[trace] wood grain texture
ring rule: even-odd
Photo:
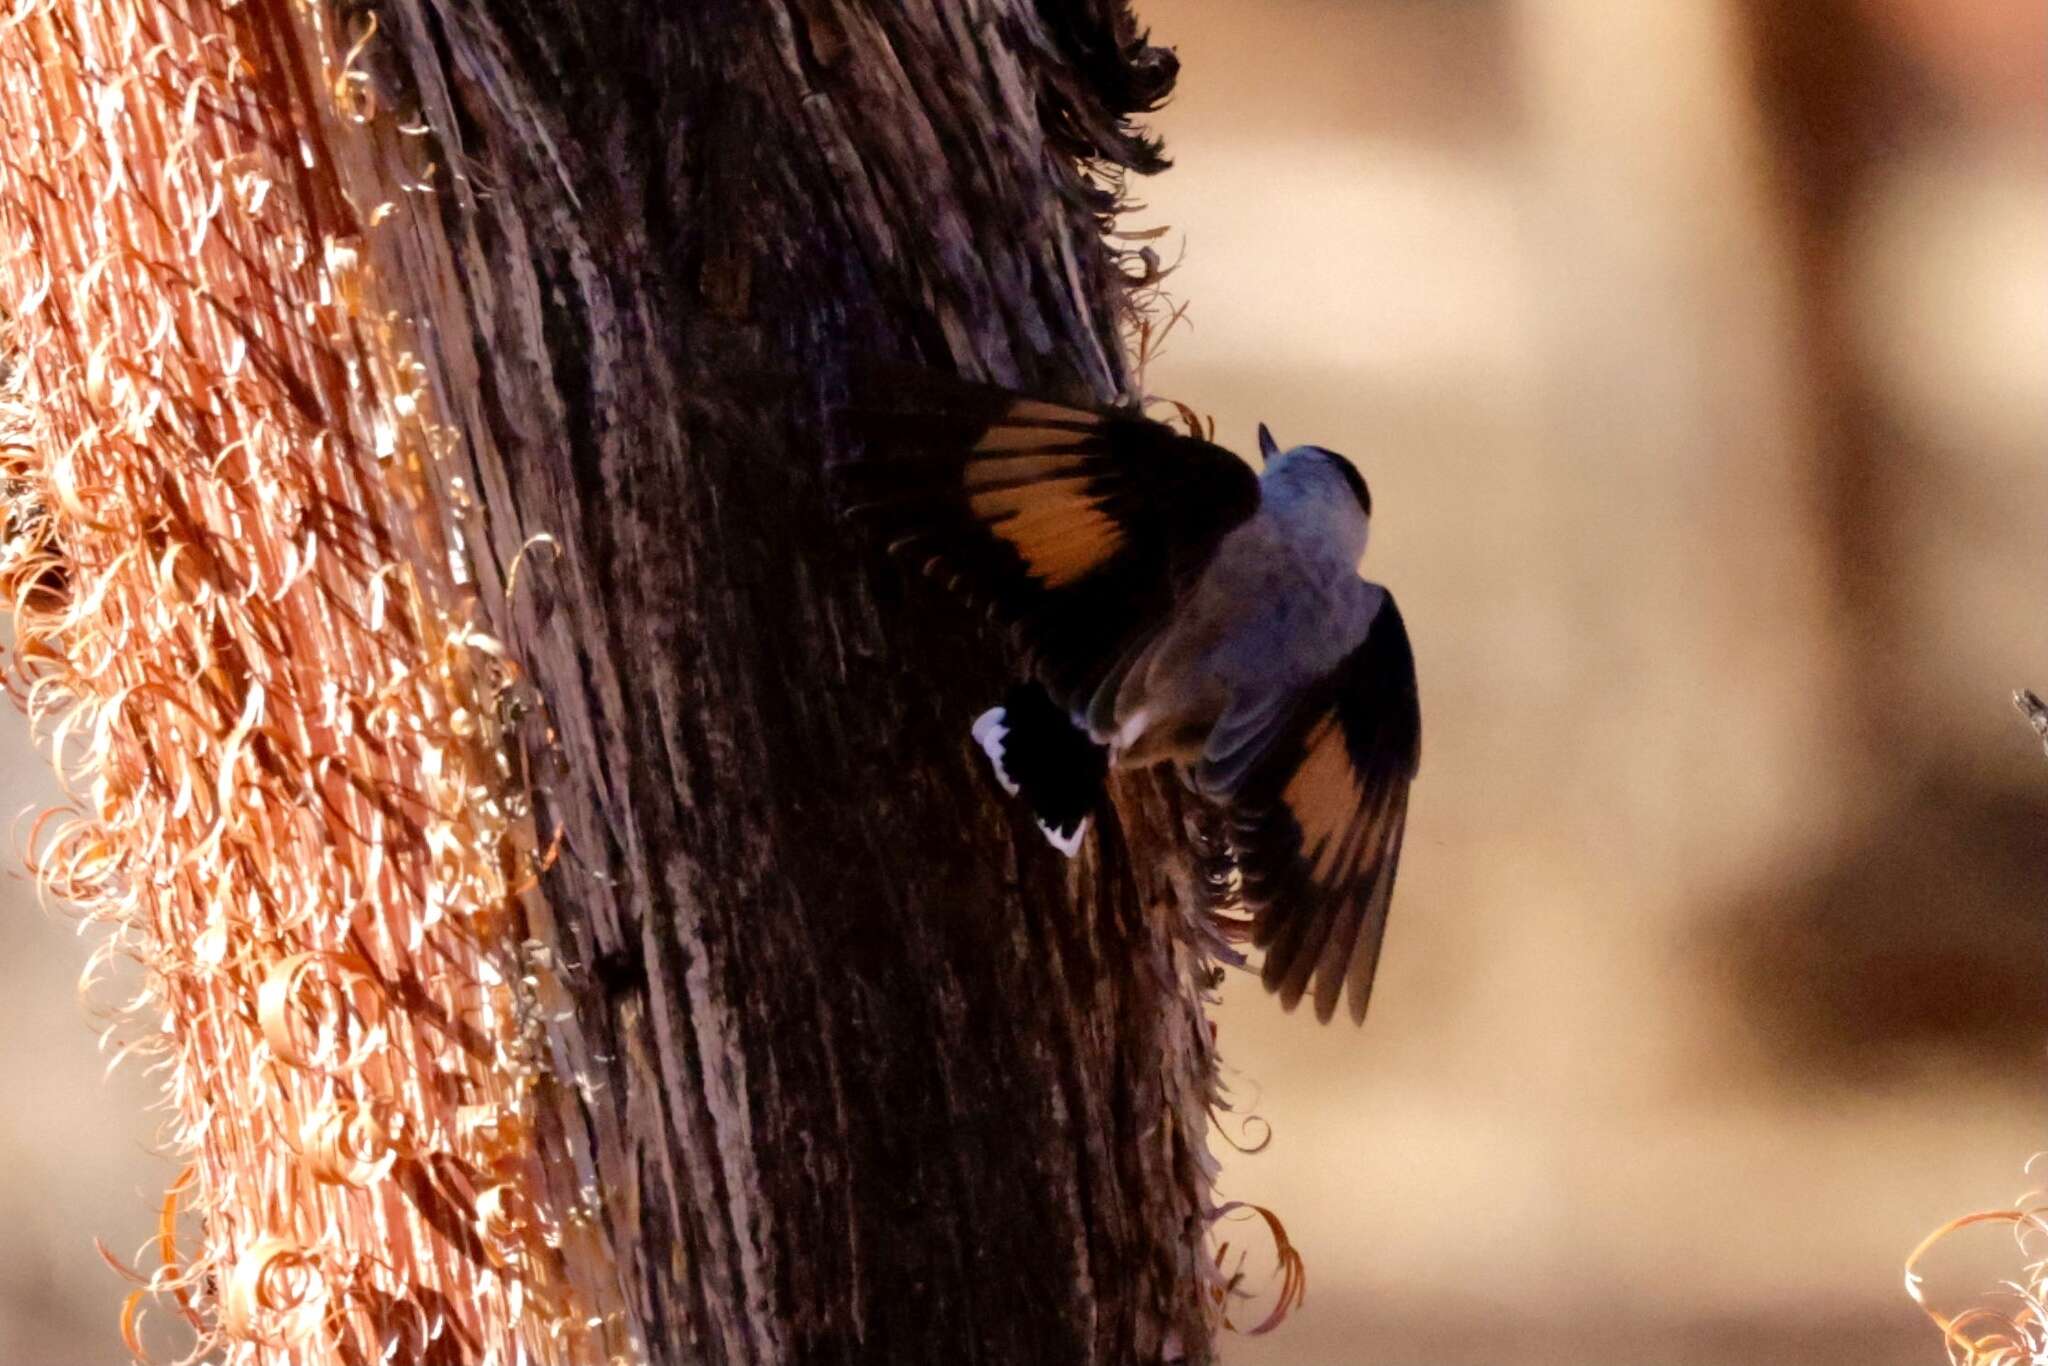
[[[599,1199],[633,1329],[653,1362],[1116,1363],[1211,1360],[1202,1242],[1209,1212],[1204,1127],[1214,1068],[1196,984],[1208,967],[1179,873],[1176,796],[1149,779],[1119,785],[1125,821],[1100,821],[1100,847],[1068,867],[979,768],[967,726],[1003,685],[1002,650],[930,585],[908,581],[833,522],[821,473],[835,455],[827,417],[852,356],[916,357],[1080,401],[1113,397],[1126,381],[1116,332],[1125,284],[1102,233],[1113,171],[1163,165],[1131,121],[1172,84],[1172,55],[1143,43],[1119,0],[708,0],[687,4],[388,1],[341,12],[379,27],[359,61],[381,113],[335,140],[361,209],[388,200],[397,212],[368,239],[461,445],[445,461],[448,497],[496,626],[530,672],[559,742],[539,781],[569,851],[546,880],[533,932],[559,962],[569,1008],[555,1026],[559,1171]]]

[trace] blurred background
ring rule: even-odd
[[[1272,1207],[1309,1262],[1308,1303],[1271,1336],[1230,1342],[1229,1366],[1888,1366],[1941,1361],[1940,1338],[1901,1290],[1905,1255],[1951,1216],[2011,1202],[2048,1125],[2048,759],[2008,702],[2016,685],[2048,686],[2048,4],[2012,0],[1138,0],[1141,14],[1184,61],[1178,97],[1157,119],[1178,167],[1142,184],[1132,227],[1170,225],[1171,292],[1191,309],[1149,371],[1149,387],[1216,415],[1222,440],[1249,449],[1254,422],[1356,455],[1376,494],[1370,572],[1397,591],[1414,634],[1426,705],[1424,766],[1372,1018],[1362,1032],[1281,1016],[1248,978],[1233,978],[1219,1021],[1236,1103],[1272,1126],[1264,1153],[1224,1156],[1223,1194]],[[148,1152],[150,1087],[132,1065],[106,1085],[73,984],[85,950],[19,877],[1,887],[0,1362],[115,1363],[120,1285],[88,1240],[133,1256],[172,1170]],[[1929,1295],[1953,1310],[2021,1269],[2003,1233],[1976,1230],[1929,1259]],[[0,790],[13,811],[55,799],[18,725],[0,725]]]
[[[1884,1366],[1942,1361],[1940,1337],[1902,1292],[1902,1263],[1922,1236],[1955,1215],[2010,1204],[2048,1133],[2048,759],[2009,701],[2016,685],[2048,686],[2048,4],[2011,0],[1141,0],[1140,13],[1184,61],[1178,96],[1158,119],[1176,169],[1135,189],[1180,267],[1167,287],[1190,311],[1148,372],[1148,388],[1215,414],[1225,443],[1250,450],[1254,422],[1355,455],[1375,493],[1368,573],[1396,591],[1415,640],[1425,708],[1423,767],[1373,1012],[1362,1033],[1280,1015],[1249,978],[1234,978],[1218,1023],[1238,1102],[1273,1128],[1258,1157],[1224,1151],[1223,1193],[1271,1207],[1308,1260],[1308,1302],[1271,1336],[1230,1345],[1231,1366]],[[2005,1232],[1965,1232],[1927,1261],[1929,1297],[1953,1311],[2022,1269]]]

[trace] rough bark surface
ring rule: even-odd
[[[1126,382],[1117,334],[1124,281],[1103,235],[1110,172],[1162,164],[1126,121],[1165,95],[1172,55],[1144,45],[1119,0],[788,0],[579,4],[390,0],[347,11],[379,28],[358,61],[382,110],[346,158],[359,203],[398,206],[370,239],[460,446],[445,463],[467,546],[503,637],[529,669],[559,743],[536,779],[566,841],[533,933],[558,956],[571,1010],[554,1026],[562,1157],[601,1201],[632,1323],[653,1362],[1133,1362],[1210,1359],[1202,1243],[1208,1209],[1203,1130],[1213,1072],[1187,913],[1167,874],[1172,794],[1134,783],[1082,861],[1066,866],[979,770],[965,730],[1003,681],[1001,651],[930,587],[907,583],[833,523],[821,473],[836,455],[827,414],[852,355],[911,356],[1075,397],[1112,397]]]

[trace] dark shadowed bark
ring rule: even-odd
[[[445,464],[498,629],[529,671],[559,745],[537,759],[547,815],[566,836],[533,931],[559,960],[570,1009],[554,1028],[561,1169],[597,1193],[629,1313],[654,1362],[1138,1362],[1210,1359],[1201,1246],[1208,1211],[1203,1132],[1212,1071],[1186,903],[1169,876],[1173,795],[1133,783],[1080,862],[1066,866],[983,774],[965,732],[1005,678],[1000,645],[927,585],[907,583],[833,521],[821,474],[837,455],[828,414],[853,356],[911,357],[1077,398],[1111,398],[1129,383],[1117,336],[1126,283],[1103,233],[1117,174],[1163,164],[1128,119],[1165,95],[1174,59],[1143,43],[1119,0],[770,0],[546,5],[385,0],[362,62],[383,113],[340,156],[362,205],[389,199],[398,213],[369,243],[462,445]]]

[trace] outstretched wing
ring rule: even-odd
[[[1385,594],[1364,638],[1320,687],[1310,690],[1289,725],[1246,777],[1227,810],[1232,850],[1242,881],[1240,896],[1253,912],[1253,942],[1266,950],[1262,980],[1292,1010],[1313,982],[1317,1019],[1329,1021],[1341,994],[1348,994],[1349,1014],[1359,1022],[1365,1014],[1399,862],[1410,785],[1420,760],[1420,717],[1413,656],[1405,626],[1391,594]]]
[[[1249,467],[1227,450],[1132,413],[1067,406],[924,371],[888,370],[859,386],[846,417],[868,454],[836,469],[849,514],[876,527],[893,552],[1011,624],[1042,682],[1069,709],[1081,704],[1128,647],[1163,621],[1180,589],[1197,575],[1225,534],[1258,507],[1258,480]]]

